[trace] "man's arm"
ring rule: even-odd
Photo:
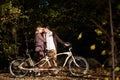
[[[56,37],[57,42],[58,42],[64,45],[66,43],[61,39],[59,37],[55,32],[54,34],[55,39]]]

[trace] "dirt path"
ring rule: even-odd
[[[54,76],[44,76],[34,77],[31,75],[32,76],[27,76],[23,78],[16,78],[10,77],[12,76],[8,73],[3,73],[1,74],[0,75],[0,80],[80,80],[80,78],[78,77],[73,77],[60,75]]]
[[[15,78],[11,76],[9,72],[4,73],[0,73],[0,80],[113,80],[109,78],[111,78],[111,73],[107,74],[109,73],[104,71],[105,70],[100,71],[102,70],[95,70],[97,71],[93,70],[89,71],[89,75],[87,75],[83,77],[79,77],[71,76],[72,75],[68,72],[70,71],[65,70],[60,72],[58,72],[60,73],[55,76],[47,76],[47,74],[39,76],[40,77],[35,77],[32,75],[28,75],[23,78]],[[120,72],[117,72],[116,75],[116,79],[114,80],[120,80]]]
[[[90,75],[83,77],[76,77],[64,75],[60,74],[55,76],[43,76],[35,77],[31,75],[32,76],[26,76],[23,78],[14,78],[8,73],[1,73],[0,76],[0,80],[111,80],[110,77],[111,76],[105,76],[93,75],[95,76]],[[116,77],[116,79],[114,80],[120,80],[120,77]]]

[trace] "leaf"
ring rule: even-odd
[[[117,7],[120,11],[120,3]]]
[[[98,29],[95,29],[95,33],[96,31],[97,35],[101,35],[102,33],[102,31]]]
[[[92,50],[95,50],[96,49],[96,45],[94,44],[90,46],[91,51]]]
[[[82,38],[82,32],[81,32],[78,37],[77,40],[78,38],[78,40]]]
[[[113,70],[117,71],[120,71],[120,67],[117,67]]]
[[[106,50],[103,50],[101,53],[101,55],[106,55]]]

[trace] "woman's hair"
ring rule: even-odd
[[[35,33],[39,33],[39,29],[44,27],[41,27],[40,25],[38,26],[37,27]]]

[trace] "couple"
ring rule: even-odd
[[[54,52],[53,58],[55,62],[52,62],[55,64],[53,64],[56,68],[57,66],[57,62],[56,64],[57,58],[55,55],[57,54],[57,42],[58,42],[64,45],[64,46],[68,46],[70,45],[66,43],[59,38],[56,33],[52,32],[49,28],[49,26],[44,27],[38,26],[37,26],[35,34],[35,51],[37,52],[37,56],[39,59],[39,60],[43,58],[45,55],[45,51],[47,50],[48,51],[52,50],[53,54]]]

